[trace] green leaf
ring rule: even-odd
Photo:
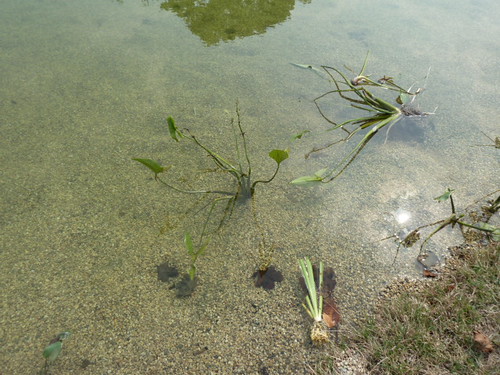
[[[139,162],[147,167],[154,172],[156,178],[158,173],[161,173],[171,168],[171,166],[167,167],[162,167],[159,163],[155,161],[150,159],[135,158],[131,159]]]
[[[292,140],[300,139],[308,133],[312,132],[309,130],[303,130],[303,131],[297,134],[292,137]]]
[[[291,183],[297,185],[310,185],[318,183],[321,183],[323,179],[322,177],[315,175],[311,176],[303,176],[293,180]]]
[[[50,363],[54,362],[61,352],[62,350],[62,342],[60,341],[56,341],[45,348],[43,352],[43,355],[47,362]]]
[[[178,129],[175,124],[175,122],[173,118],[169,116],[167,119],[167,120],[169,131],[171,138],[178,142],[183,136],[183,135]]]
[[[440,196],[439,197],[435,197],[434,200],[438,200],[436,201],[441,202],[448,200],[449,199],[451,195],[454,190],[448,188],[446,192]]]
[[[197,252],[196,255],[199,256],[203,254],[208,246],[210,241],[208,241],[200,247]]]
[[[285,160],[288,159],[289,155],[288,150],[281,150],[275,149],[270,152],[269,155],[273,160],[275,160],[278,165]]]
[[[311,176],[303,176],[296,179],[291,182],[292,184],[299,185],[308,186],[306,185],[311,185],[323,182],[324,176],[328,171],[328,170],[329,169],[325,168],[317,171]]]
[[[412,97],[413,96],[405,93],[401,93],[396,100],[397,103],[401,105],[405,105],[411,102]]]
[[[195,255],[194,245],[193,244],[191,235],[188,233],[185,234],[184,242],[189,254],[191,255]]]
[[[478,227],[478,229],[488,232],[494,233],[498,231],[500,231],[500,228],[497,227],[488,223],[483,222],[479,222],[475,224],[475,227]]]

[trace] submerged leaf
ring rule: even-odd
[[[318,183],[321,183],[323,179],[321,177],[314,175],[311,176],[303,176],[293,180],[293,181],[290,182],[295,185],[310,185]]]
[[[191,235],[188,233],[185,234],[184,242],[189,254],[192,255],[196,254],[195,253]]]
[[[303,176],[296,179],[291,182],[292,184],[299,185],[310,185],[323,182],[323,175],[328,171],[327,168],[316,171],[314,175],[310,176]]]
[[[44,349],[43,354],[44,357],[49,364],[55,361],[57,357],[58,357],[62,350],[62,343],[61,341],[57,341],[49,345]]]
[[[288,159],[289,155],[289,154],[288,150],[283,150],[275,149],[270,152],[269,155],[273,160],[275,160],[277,164],[279,164],[285,160]]]
[[[397,103],[401,105],[405,105],[411,102],[412,97],[413,96],[402,92],[398,97],[396,100]]]
[[[167,120],[169,131],[171,138],[178,142],[183,136],[183,135],[178,129],[175,124],[175,120],[171,117],[169,116],[167,119]]]
[[[488,223],[482,222],[480,222],[475,224],[475,228],[486,232],[491,233],[494,241],[500,241],[500,227],[497,227]]]
[[[171,168],[170,167],[165,167],[161,166],[158,162],[150,159],[136,158],[131,159],[139,162],[147,167],[152,171],[154,172],[156,178],[158,173],[161,173]]]
[[[303,131],[297,134],[292,137],[292,140],[300,139],[306,135],[306,134],[312,132],[309,130],[303,130]]]
[[[448,188],[447,191],[440,196],[439,197],[435,197],[434,200],[438,200],[436,201],[441,202],[448,200],[449,199],[451,195],[454,190]]]

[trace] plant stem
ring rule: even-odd
[[[159,177],[156,179],[166,186],[176,191],[184,193],[193,194],[204,194],[202,193],[218,194],[234,196],[234,193],[224,191],[212,190],[214,191],[198,190],[185,190],[181,189],[169,184],[164,181]]]
[[[250,190],[251,191],[251,195],[253,196],[255,189],[256,184],[259,183],[268,183],[272,181],[274,179],[278,172],[280,167],[280,163],[279,165],[278,163],[276,169],[274,173],[271,177],[270,179],[266,180],[258,180],[253,183]]]

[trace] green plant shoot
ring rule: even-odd
[[[306,256],[304,259],[299,260],[299,264],[302,275],[304,279],[308,294],[306,297],[306,304],[303,304],[304,308],[313,319],[318,322],[322,321],[323,297],[320,292],[323,281],[323,262],[319,262],[318,280],[318,284],[317,286],[311,261]]]

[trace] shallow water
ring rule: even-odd
[[[232,2],[208,2],[206,7],[155,1],[5,1],[0,12],[2,84],[0,88],[2,244],[0,279],[2,288],[1,351],[3,374],[35,373],[43,364],[41,353],[53,336],[65,330],[73,332],[53,368],[52,374],[155,374],[159,373],[206,374],[306,373],[306,366],[320,354],[309,345],[308,332],[310,321],[302,308],[297,259],[305,255],[334,267],[337,274],[337,297],[346,327],[364,315],[379,290],[395,276],[419,277],[416,248],[400,250],[395,263],[396,245],[381,238],[446,217],[450,208],[433,200],[448,187],[455,188],[456,205],[462,208],[498,188],[499,152],[493,147],[470,147],[491,142],[480,132],[499,137],[496,91],[500,42],[490,36],[499,34],[499,5],[493,1],[419,1],[337,2],[322,0],[307,2],[280,1],[270,10],[258,1],[251,9]],[[168,285],[157,280],[156,265],[167,261],[186,271],[190,261],[183,244],[184,232],[198,229],[204,216],[184,213],[195,203],[192,197],[168,191],[131,157],[146,157],[176,166],[171,175],[197,189],[206,185],[233,188],[229,181],[217,175],[195,172],[213,167],[209,159],[186,142],[176,143],[168,137],[165,117],[170,116],[215,148],[229,153],[236,98],[239,103],[256,177],[269,178],[275,164],[266,154],[272,149],[290,147],[291,154],[272,183],[258,187],[253,207],[268,243],[275,244],[274,264],[285,276],[272,292],[255,288],[251,277],[259,263],[258,246],[263,232],[256,226],[249,205],[237,206],[229,221],[198,261],[199,283],[192,297],[178,299]],[[319,114],[311,100],[332,88],[330,83],[312,72],[289,63],[359,68],[368,50],[372,51],[367,70],[375,75],[392,75],[401,85],[422,84],[430,66],[431,72],[418,103],[422,110],[437,113],[418,123],[408,118],[394,126],[389,134],[379,133],[338,180],[318,188],[299,188],[287,182],[337,162],[355,145],[352,141],[304,160],[305,153],[338,137]],[[447,247],[462,240],[456,230],[438,234],[428,247],[442,258]],[[289,138],[305,129],[312,130],[306,138],[292,143]],[[397,222],[400,213],[412,216],[404,223]]]

